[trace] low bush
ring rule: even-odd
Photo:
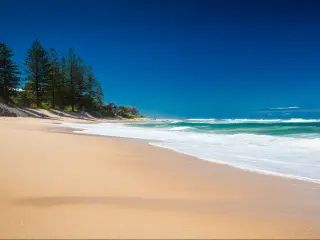
[[[43,102],[41,102],[41,107],[46,110],[49,110],[50,108],[50,107],[47,103]]]

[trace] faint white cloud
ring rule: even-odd
[[[283,107],[273,108],[268,108],[271,110],[283,110],[294,109],[298,109],[301,107],[295,106],[291,106],[287,107]]]

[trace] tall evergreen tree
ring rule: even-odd
[[[9,49],[8,48],[5,43],[0,43],[0,98],[1,96],[7,105],[10,101],[10,97],[16,95],[18,86],[20,85],[19,70],[18,65],[12,60],[13,54],[13,52]]]
[[[83,63],[83,60],[79,57],[77,57],[76,60],[76,68],[74,81],[75,91],[75,96],[77,104],[79,108],[79,109],[83,109],[83,108],[85,104],[85,98],[87,86],[87,71],[86,67]]]
[[[59,89],[59,85],[61,80],[60,61],[58,54],[55,49],[51,48],[49,51],[48,55],[49,61],[49,69],[48,73],[47,78],[46,90],[50,96],[51,100],[51,108],[55,108],[57,100],[57,96],[56,95]]]
[[[47,52],[37,39],[32,45],[28,52],[24,65],[25,65],[26,80],[23,87],[23,91],[19,92],[18,99],[21,106],[29,107],[35,103],[38,109],[43,102],[50,103],[52,109],[59,105],[60,109],[71,106],[74,112],[76,107],[81,110],[86,110],[98,117],[122,116],[131,118],[137,116],[139,113],[137,109],[133,107],[123,106],[117,107],[115,103],[103,104],[103,93],[101,85],[95,77],[91,66],[85,65],[83,60],[75,54],[70,47],[68,56],[60,58],[57,52],[52,48]],[[19,86],[19,75],[18,66],[12,60],[13,53],[7,47],[4,43],[0,43],[0,96],[8,103],[11,97],[15,95]]]
[[[69,50],[67,62],[67,68],[68,74],[66,88],[67,86],[67,96],[68,102],[71,106],[73,112],[75,109],[75,100],[76,96],[75,83],[75,78],[77,70],[76,57],[75,53],[74,53],[72,48],[69,49]]]
[[[68,73],[67,80],[67,91],[68,101],[71,106],[73,112],[75,109],[76,104],[78,108],[83,109],[87,102],[87,95],[88,69],[84,64],[82,59],[76,55],[72,49],[70,47],[69,51],[67,63],[67,69]]]
[[[67,65],[65,57],[62,57],[61,60],[60,77],[59,81],[57,85],[57,99],[60,109],[64,109],[66,103],[68,91],[67,81]]]
[[[32,92],[35,97],[37,109],[38,107],[39,109],[41,100],[44,100],[46,86],[48,82],[46,81],[49,73],[49,68],[50,66],[47,52],[42,46],[40,42],[37,39],[32,45],[28,52],[26,62],[25,60],[26,73],[27,77],[26,79],[28,83],[30,83],[31,89],[32,87]]]
[[[98,81],[95,81],[96,86],[95,95],[95,99],[96,103],[100,106],[103,104],[103,91],[101,85]]]
[[[97,80],[94,78],[93,74],[91,65],[90,67],[89,65],[87,75],[86,93],[86,101],[87,108],[92,109],[95,107],[95,99],[96,91],[95,93]]]

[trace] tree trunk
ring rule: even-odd
[[[4,68],[4,100],[7,105],[9,104],[8,84],[7,80],[6,69],[5,71],[6,67],[6,62],[5,60],[7,59],[4,59],[3,62],[4,66],[3,64]]]
[[[73,73],[72,69],[73,71],[73,66],[72,61],[73,61],[71,58],[70,62],[71,60],[70,65],[70,79],[71,95],[71,100],[72,112],[74,112],[74,96],[73,81]]]
[[[35,85],[36,89],[36,105],[38,109],[40,105],[39,99],[39,95],[38,82],[38,78],[36,75],[36,87]]]
[[[62,92],[61,88],[59,88],[59,96],[58,94],[59,103],[58,101],[59,107],[62,111],[63,110],[65,106],[64,105],[65,100],[64,102],[64,96]]]
[[[36,105],[38,109],[40,105],[39,98],[39,86],[38,71],[38,62],[36,59],[36,72],[35,79],[35,83],[36,87],[35,85],[36,91]]]
[[[4,96],[5,100],[4,98],[6,104],[8,105],[9,103],[9,99],[8,88],[6,85],[4,88]]]
[[[54,110],[55,106],[55,94],[53,89],[52,94],[52,107]]]
[[[54,79],[53,77],[52,88],[52,107],[54,110],[55,106],[55,88]]]

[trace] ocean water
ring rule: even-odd
[[[221,120],[211,119],[189,119],[187,120],[175,120],[164,122],[145,122],[124,124],[120,123],[86,124],[79,124],[63,123],[62,126],[67,126],[75,128],[79,133],[143,139],[148,141],[152,145],[169,149],[182,153],[197,157],[204,160],[221,163],[244,169],[258,172],[320,183],[320,120],[316,119],[226,119]]]

